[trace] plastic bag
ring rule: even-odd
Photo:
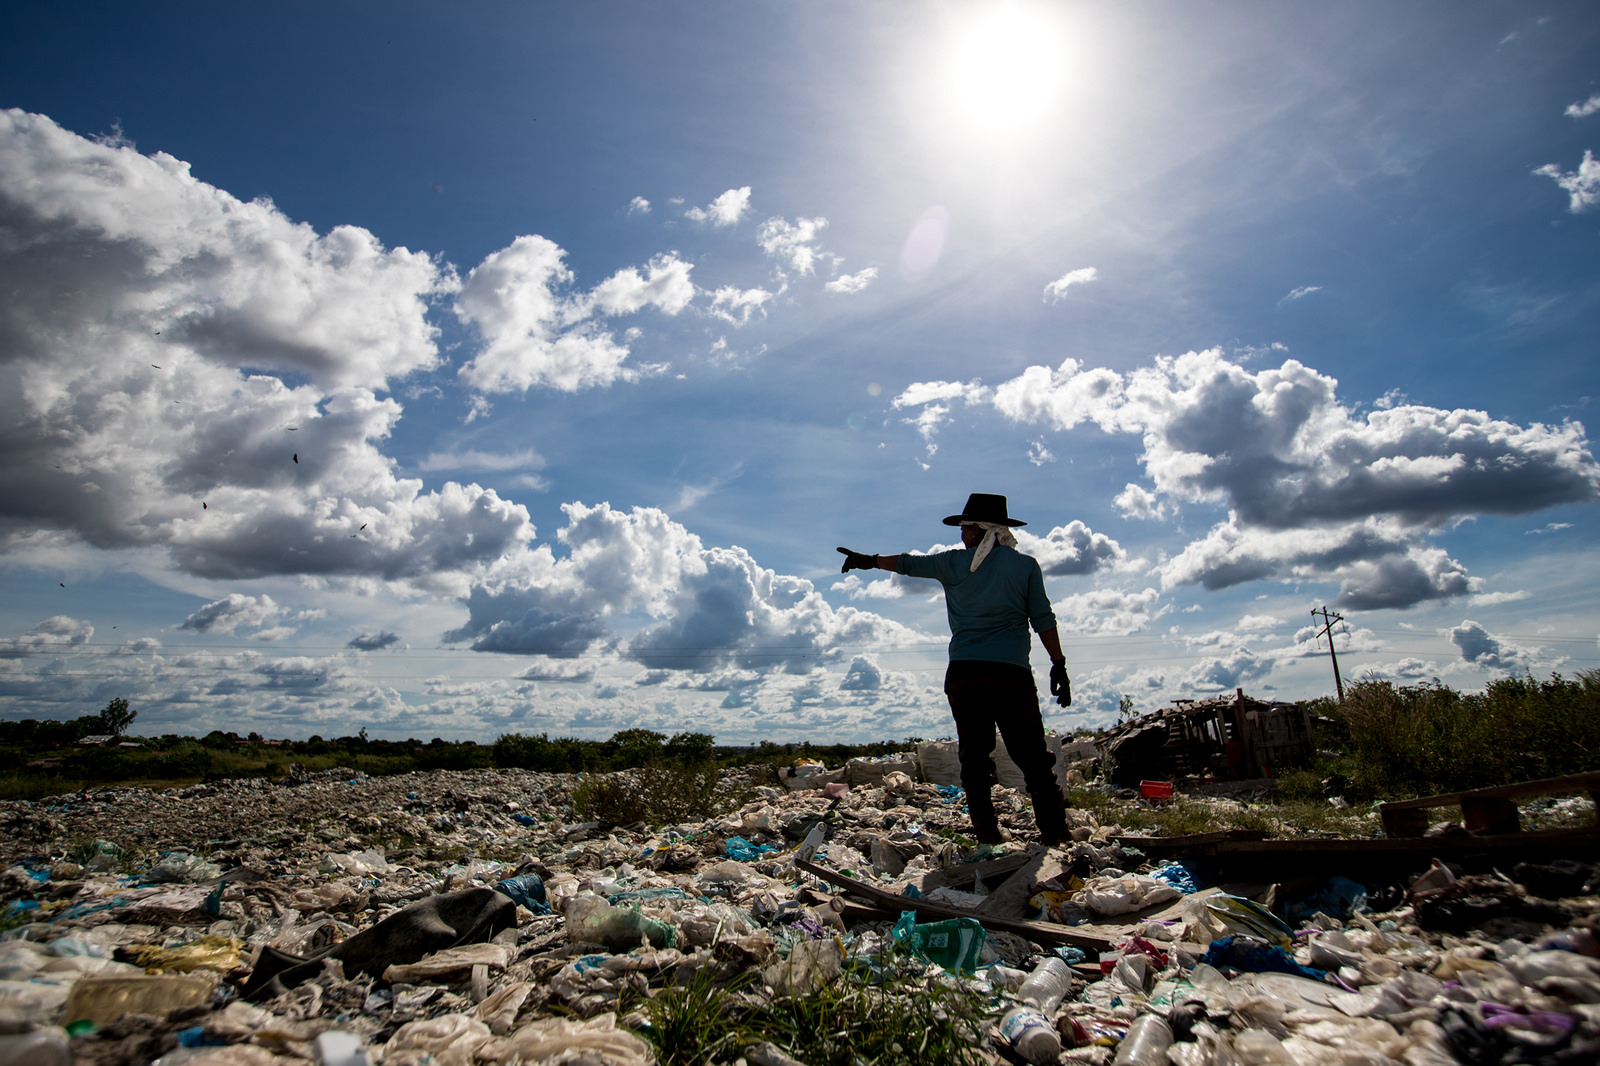
[[[189,883],[194,884],[210,880],[220,875],[221,867],[185,851],[173,851],[168,853],[146,873],[144,880],[153,883]]]
[[[1205,898],[1204,907],[1228,929],[1235,933],[1251,936],[1284,947],[1291,946],[1294,932],[1284,923],[1264,907],[1248,899],[1219,893]]]
[[[892,930],[892,937],[915,955],[953,972],[973,973],[980,960],[988,935],[976,918],[956,918],[928,924],[917,924],[915,911],[904,911]]]
[[[546,915],[551,913],[551,908],[547,900],[546,889],[543,881],[537,874],[529,873],[500,881],[494,886],[496,890],[509,897],[516,903],[536,915]]]
[[[838,977],[845,954],[843,943],[836,937],[831,936],[820,940],[804,940],[796,943],[787,957],[774,957],[763,970],[763,979],[781,993],[792,995],[806,995],[826,985]]]
[[[400,1027],[385,1045],[383,1060],[386,1066],[473,1066],[475,1050],[491,1038],[490,1030],[484,1023],[461,1014],[448,1014],[437,1017],[410,1022]]]
[[[497,1061],[506,1062],[542,1063],[549,1061],[572,1061],[604,1063],[608,1066],[645,1066],[655,1060],[649,1047],[639,1036],[616,1028],[615,1014],[607,1012],[583,1022],[559,1018],[540,1019],[521,1028],[505,1042]]]
[[[240,938],[204,935],[187,944],[170,948],[147,945],[131,948],[130,953],[135,963],[150,972],[192,973],[197,970],[206,970],[226,974],[241,966],[244,943]]]
[[[639,946],[642,940],[647,940],[655,947],[673,947],[678,932],[672,925],[646,916],[635,906],[614,906],[604,899],[591,893],[581,893],[568,902],[566,908],[566,925],[569,942],[601,943],[614,950],[627,951]]]
[[[1104,916],[1113,916],[1132,913],[1181,898],[1182,893],[1170,884],[1140,874],[1126,874],[1120,877],[1097,877],[1089,879],[1082,890],[1084,906],[1095,913]]]

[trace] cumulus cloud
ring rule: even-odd
[[[436,580],[440,571],[471,569],[532,537],[527,514],[480,487],[451,484],[426,494],[420,481],[399,479],[378,447],[401,416],[399,403],[375,394],[406,374],[438,364],[435,331],[425,318],[429,299],[456,291],[455,274],[423,254],[384,249],[366,230],[342,226],[321,237],[264,201],[245,203],[192,177],[186,164],[161,153],[148,157],[78,137],[40,116],[0,112],[0,280],[9,295],[0,308],[0,448],[0,547],[80,541],[102,549],[160,547],[190,573],[227,579],[272,574],[360,575]]]
[[[1461,624],[1449,630],[1449,639],[1460,651],[1464,661],[1492,669],[1515,670],[1525,667],[1530,658],[1528,651],[1513,645],[1505,644],[1495,638],[1480,624],[1471,620],[1464,620]]]
[[[867,656],[857,656],[852,660],[844,678],[839,685],[839,689],[847,691],[875,691],[881,688],[884,682],[883,672],[874,658]]]
[[[674,316],[693,300],[692,265],[669,253],[652,259],[643,274],[636,268],[622,269],[587,294],[566,293],[574,279],[561,248],[543,236],[525,235],[486,257],[462,283],[454,305],[456,315],[479,333],[484,345],[458,372],[464,382],[482,392],[523,392],[538,386],[571,392],[637,378],[639,370],[624,365],[630,353],[594,316],[597,311],[609,315],[630,314],[650,305]]]
[[[375,633],[363,633],[350,640],[346,646],[352,650],[365,651],[375,651],[397,644],[401,639],[398,634],[386,630]]]
[[[1583,101],[1570,104],[1565,110],[1564,114],[1569,117],[1576,118],[1585,118],[1600,111],[1600,94],[1596,94]]]
[[[813,274],[820,252],[816,242],[818,235],[829,224],[824,217],[809,218],[799,217],[793,224],[780,217],[772,217],[762,224],[757,235],[757,242],[764,252],[800,275]]]
[[[1576,171],[1565,171],[1555,164],[1547,164],[1534,170],[1533,174],[1551,178],[1561,188],[1569,194],[1569,212],[1581,214],[1600,203],[1600,162],[1595,159],[1591,151],[1587,150]]]
[[[1263,656],[1244,646],[1238,646],[1223,657],[1209,657],[1191,667],[1185,675],[1185,685],[1194,688],[1234,689],[1241,686],[1244,681],[1264,676],[1271,671],[1275,661],[1269,656]]]
[[[614,510],[608,505],[564,504],[568,522],[557,535],[569,554],[559,559],[543,545],[474,586],[467,598],[468,622],[445,636],[449,642],[471,641],[472,649],[571,658],[584,653],[614,652],[646,668],[704,675],[741,669],[756,677],[774,672],[802,674],[839,657],[842,648],[898,643],[921,638],[901,625],[851,607],[834,610],[808,581],[762,568],[743,548],[705,548],[697,537],[656,509]]]
[[[1158,520],[1165,517],[1165,507],[1153,493],[1134,483],[1127,483],[1123,491],[1113,498],[1113,504],[1120,515],[1125,518],[1144,520]]]
[[[1097,280],[1098,272],[1096,267],[1085,267],[1070,271],[1046,285],[1043,292],[1043,299],[1050,303],[1057,303],[1066,298],[1069,288],[1076,284],[1083,284]]]
[[[685,217],[698,222],[708,223],[717,227],[724,227],[734,225],[743,218],[750,208],[751,186],[745,186],[737,189],[729,189],[718,196],[706,207],[692,207],[685,212]]]
[[[1016,531],[1019,550],[1036,558],[1045,576],[1085,575],[1121,564],[1127,555],[1117,542],[1104,534],[1094,532],[1080,520],[1073,520],[1068,525],[1054,528],[1041,537],[1021,528]]]
[[[131,148],[102,145],[67,131],[45,117],[10,109],[0,113],[0,200],[4,209],[0,276],[8,295],[0,314],[5,362],[47,358],[74,342],[87,343],[85,331],[92,323],[97,347],[110,346],[119,369],[165,361],[143,356],[176,349],[192,360],[305,374],[321,387],[383,386],[392,378],[437,365],[436,330],[424,317],[428,300],[455,289],[455,275],[424,254],[385,248],[365,229],[342,225],[321,236],[284,216],[268,201],[243,202],[192,177],[187,164],[163,153],[143,157]]]
[[[651,204],[649,200],[641,196],[634,196],[629,204],[628,214],[632,215],[647,214],[651,211]]]
[[[56,615],[42,621],[18,637],[0,639],[0,659],[19,659],[43,653],[59,651],[85,644],[93,636],[94,628],[90,623],[63,615]]]
[[[1167,609],[1155,610],[1161,596],[1155,588],[1132,591],[1108,588],[1075,594],[1056,600],[1053,605],[1060,629],[1065,633],[1105,636],[1125,636],[1143,630]]]
[[[254,596],[232,593],[222,599],[207,603],[184,620],[179,629],[205,633],[232,633],[240,627],[259,628],[283,614],[283,609],[267,595]]]
[[[1425,535],[1469,514],[1526,514],[1549,506],[1600,499],[1600,471],[1580,423],[1516,425],[1474,410],[1445,410],[1407,403],[1360,415],[1337,401],[1335,380],[1293,360],[1252,374],[1214,349],[1161,360],[1125,376],[1104,368],[1088,370],[1071,358],[1055,369],[1035,366],[990,390],[942,381],[911,384],[896,401],[897,407],[924,406],[918,424],[927,439],[950,414],[947,401],[988,402],[1009,419],[1067,430],[1089,421],[1109,433],[1140,434],[1143,464],[1158,493],[1184,502],[1226,504],[1230,516],[1161,567],[1164,586],[1195,583],[1218,589],[1252,580],[1291,577],[1339,580],[1343,607],[1395,607],[1477,591],[1478,586],[1459,563],[1425,544]],[[1117,503],[1124,514],[1150,513],[1155,494],[1125,489]]]
[[[874,267],[867,267],[853,274],[843,274],[828,282],[824,286],[825,291],[832,293],[847,294],[853,294],[861,291],[869,285],[878,276],[878,269]]]
[[[765,315],[764,305],[773,297],[773,293],[762,288],[740,289],[735,286],[724,286],[715,290],[709,311],[713,316],[737,325],[746,324],[754,314]]]

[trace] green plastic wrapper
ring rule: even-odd
[[[891,932],[894,939],[918,957],[956,973],[974,973],[988,936],[981,924],[975,918],[955,918],[928,924],[918,924],[915,911],[904,911]]]

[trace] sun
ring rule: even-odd
[[[953,118],[972,131],[1003,140],[1034,130],[1059,104],[1070,72],[1064,28],[1049,10],[1033,3],[1007,2],[983,5],[949,27],[945,61],[945,89]]]

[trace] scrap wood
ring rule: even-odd
[[[1110,939],[1053,923],[1008,918],[991,915],[980,916],[968,911],[918,898],[900,896],[808,861],[796,859],[795,864],[804,871],[879,905],[903,911],[909,910],[935,920],[967,917],[976,919],[986,928],[1013,933],[1038,942],[1074,945],[1090,950],[1111,950],[1115,945]]]
[[[1033,894],[1038,883],[1049,880],[1064,872],[1065,868],[1058,855],[1047,849],[1041,849],[1028,857],[1028,861],[991,892],[975,909],[974,914],[981,919],[988,916],[1023,918],[1027,911],[1027,901]]]
[[[1032,852],[1018,852],[975,863],[967,863],[928,871],[917,882],[917,888],[925,894],[943,887],[957,887],[970,884],[980,879],[987,880],[1015,871],[1028,864],[1033,858]]]

